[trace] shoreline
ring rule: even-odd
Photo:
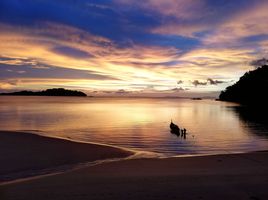
[[[12,181],[23,179],[28,179],[32,177],[41,176],[57,173],[62,173],[86,165],[96,162],[113,159],[121,159],[126,158],[135,154],[135,152],[122,148],[117,148],[113,146],[93,143],[87,143],[54,137],[48,137],[33,133],[28,132],[10,131],[0,131],[0,145],[1,149],[0,156],[0,185]]]
[[[0,179],[5,173],[23,169],[20,167],[24,166],[24,170],[28,168],[35,170],[39,168],[48,169],[43,166],[58,166],[64,168],[59,171],[41,174],[17,178],[9,181],[5,181],[0,184],[0,200],[24,199],[33,200],[37,199],[42,200],[69,200],[76,199],[81,200],[90,199],[94,200],[119,199],[139,200],[176,199],[186,199],[190,200],[203,199],[211,200],[218,199],[222,200],[229,199],[244,200],[259,199],[268,199],[268,192],[266,188],[268,181],[268,151],[263,151],[244,153],[231,154],[176,156],[175,157],[143,158],[132,152],[112,147],[87,143],[78,143],[57,138],[52,138],[23,132],[0,132],[0,145],[2,149],[0,153],[1,166],[0,167]],[[3,149],[11,145],[17,149],[7,149],[4,153]],[[24,153],[31,152],[32,157],[28,158]],[[62,163],[69,163],[69,168],[65,168]],[[25,163],[20,161],[30,161]],[[73,164],[70,168],[70,163]]]
[[[230,156],[245,155],[253,153],[267,153],[267,150],[244,152],[221,153],[209,154],[184,154],[172,156],[166,156],[151,152],[139,151],[131,150],[123,147],[119,147],[107,144],[98,143],[92,142],[87,142],[66,138],[55,136],[45,136],[33,131],[10,131],[0,130],[0,137],[7,134],[13,134],[16,138],[18,135],[24,137],[35,137],[41,140],[56,140],[61,143],[72,143],[79,148],[79,145],[85,145],[103,148],[110,148],[116,151],[112,157],[106,157],[103,159],[93,159],[88,156],[88,160],[82,160],[82,162],[76,161],[75,160],[69,164],[62,164],[40,169],[36,169],[22,172],[17,172],[14,174],[8,174],[8,179],[5,174],[1,173],[1,167],[0,170],[0,186],[7,185],[15,183],[22,182],[55,175],[67,173],[85,168],[103,164],[111,162],[118,162],[126,160],[152,159],[169,159],[192,158],[216,156],[223,156],[228,155]],[[0,144],[4,141],[0,140]]]

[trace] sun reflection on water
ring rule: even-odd
[[[247,123],[240,119],[239,115],[233,109],[235,104],[219,102],[208,100],[197,101],[177,99],[151,98],[88,98],[56,97],[0,97],[0,125],[2,130],[39,130],[41,134],[52,136],[58,136],[66,138],[88,142],[95,142],[120,146],[143,151],[150,151],[167,155],[190,154],[202,154],[251,151],[267,149],[268,145],[267,128],[260,128],[260,125],[254,125],[254,129],[249,129]],[[188,133],[186,140],[169,133],[169,124],[171,119],[181,127],[186,128]]]

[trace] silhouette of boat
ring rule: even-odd
[[[180,133],[180,127],[179,129],[178,125],[174,124],[172,121],[172,119],[170,125],[171,133],[173,133],[179,135]]]

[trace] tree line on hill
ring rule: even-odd
[[[7,95],[24,96],[82,96],[87,96],[86,94],[80,91],[73,90],[69,90],[62,88],[51,88],[53,89],[49,89],[41,91],[34,92],[32,91],[23,91],[8,93],[1,93],[0,95]]]
[[[240,80],[233,85],[226,88],[225,91],[222,91],[219,97],[219,100],[224,101],[235,102],[240,103],[245,105],[266,106],[268,102],[268,65],[263,65],[263,66],[256,69],[252,71],[250,71],[244,74],[240,79]]]

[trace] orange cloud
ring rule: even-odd
[[[10,79],[2,84],[1,88],[29,88],[52,87],[56,86],[63,87],[70,87],[86,89],[91,91],[100,90],[116,91],[121,88],[127,91],[142,91],[146,90],[147,86],[155,86],[153,91],[166,92],[176,88],[178,79],[184,82],[179,87],[186,88],[191,88],[191,92],[206,91],[216,91],[220,90],[227,85],[209,85],[204,88],[194,88],[191,81],[196,80],[205,81],[209,78],[219,79],[226,82],[232,79],[237,79],[244,71],[249,69],[248,63],[253,59],[254,50],[244,49],[210,48],[205,47],[193,50],[183,54],[181,51],[173,47],[149,46],[135,44],[127,47],[119,47],[109,39],[93,35],[82,30],[64,25],[57,24],[46,23],[42,28],[35,29],[21,28],[17,31],[18,27],[14,27],[3,24],[0,25],[1,30],[0,35],[0,51],[6,53],[2,56],[13,59],[0,61],[0,63],[18,66],[24,64],[34,66],[38,68],[40,62],[48,66],[55,66],[65,68],[84,70],[86,72],[94,72],[94,74],[105,75],[115,78],[112,80],[94,80],[86,79],[82,80],[68,79],[46,79],[20,78],[18,85],[12,85],[7,83],[16,79]],[[84,56],[73,56],[68,53],[70,50],[76,54],[82,52]],[[55,51],[55,47],[64,47],[59,51]],[[137,89],[137,85],[143,86]]]

